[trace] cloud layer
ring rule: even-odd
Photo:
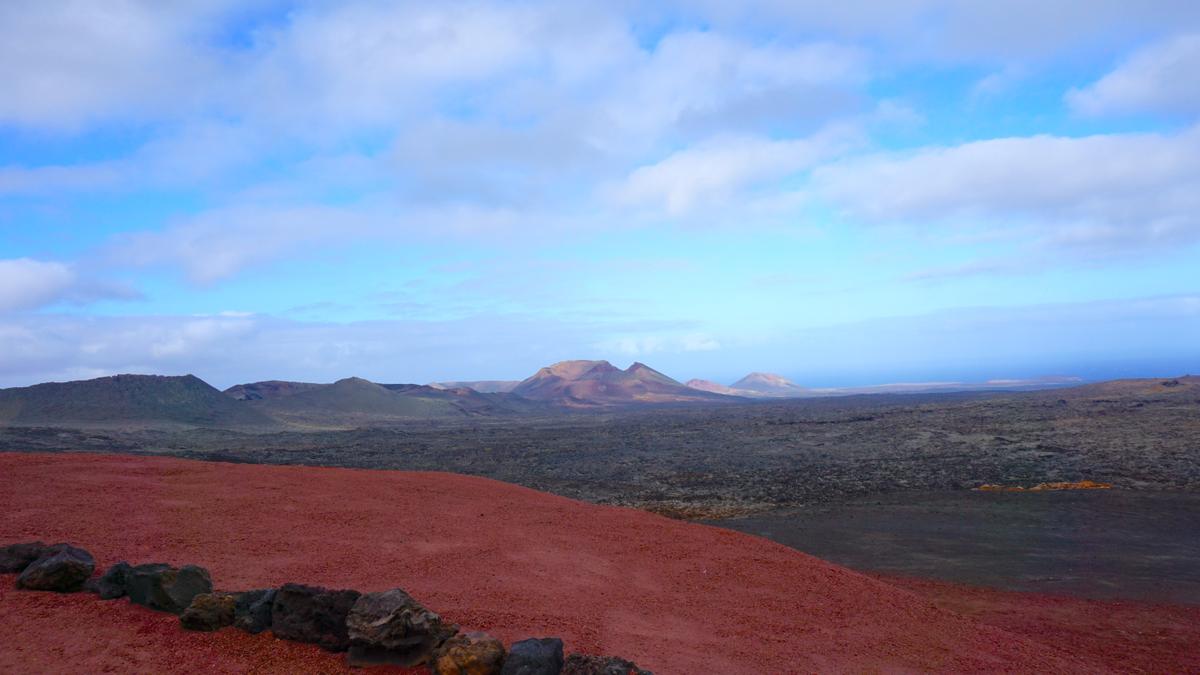
[[[447,2],[115,0],[106,4],[17,0],[0,5],[0,267],[0,317],[10,349],[0,360],[10,380],[124,369],[186,370],[241,348],[241,368],[265,364],[296,377],[361,369],[403,346],[433,364],[453,364],[450,347],[504,361],[506,350],[535,357],[651,354],[667,363],[737,363],[739,344],[804,344],[805,331],[867,319],[960,311],[984,298],[1002,307],[1099,302],[1131,297],[1192,297],[1200,279],[1185,259],[1200,250],[1200,5],[1182,0],[982,3],[941,0],[639,3],[451,0]],[[483,360],[476,372],[441,372],[439,379],[497,376]],[[833,339],[805,348],[838,352]]]

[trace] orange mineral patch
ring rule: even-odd
[[[1074,482],[1044,482],[1031,487],[1017,486],[1010,486],[995,484],[984,484],[974,489],[978,491],[1013,492],[1031,492],[1065,490],[1113,489],[1112,484],[1086,480]]]

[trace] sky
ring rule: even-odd
[[[0,387],[128,373],[195,374],[218,387],[267,378],[324,382],[355,375],[382,382],[523,378],[548,363],[576,357],[645,362],[673,376],[731,382],[751,371],[776,372],[811,387],[1072,375],[1089,379],[1200,373],[1200,4],[1190,0],[869,1],[505,2],[6,0],[0,11]]]

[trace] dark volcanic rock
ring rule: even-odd
[[[616,657],[598,656],[578,654],[572,654],[566,659],[561,675],[653,675],[650,671],[640,669],[632,662]]]
[[[360,596],[357,590],[330,590],[323,588],[290,583],[278,588],[272,606],[272,630],[277,637],[302,642],[313,643],[332,651],[344,651],[350,646],[346,622],[348,613]]]
[[[505,659],[505,650],[502,642],[486,633],[477,632],[456,635],[447,641],[438,649],[432,669],[436,675],[499,675]]]
[[[90,553],[83,549],[64,544],[58,544],[51,547],[40,557],[26,567],[17,578],[16,587],[25,589],[64,592],[74,592],[82,589],[84,584],[94,571],[95,563]]]
[[[272,607],[276,593],[276,589],[263,589],[242,592],[236,595],[234,626],[246,632],[257,634],[271,627],[271,621]]]
[[[533,638],[513,643],[504,662],[501,675],[559,675],[564,665],[563,642],[557,638]]]
[[[402,589],[394,589],[389,591],[364,594],[357,600],[347,616],[347,626],[351,643],[349,661],[351,665],[359,666],[389,664],[410,667],[431,661],[434,650],[457,632],[457,627],[443,625],[440,616],[424,607]]]
[[[85,589],[98,595],[100,599],[109,600],[124,597],[127,593],[130,574],[133,568],[128,562],[122,561],[113,565],[100,578],[88,580],[85,585]]]
[[[189,606],[180,616],[181,625],[186,629],[200,631],[214,631],[234,623],[236,600],[234,595],[225,593],[203,593],[195,596]]]
[[[191,604],[194,597],[202,593],[211,593],[213,589],[210,575],[206,569],[191,564],[177,569],[162,563],[152,563],[133,566],[128,574],[127,592],[131,602],[157,610],[180,614]]]
[[[52,547],[40,541],[35,542],[19,543],[6,546],[0,549],[0,573],[20,573],[33,562],[47,553]]]

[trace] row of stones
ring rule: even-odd
[[[279,638],[315,644],[332,651],[348,651],[347,660],[352,666],[391,665],[410,667],[426,664],[435,675],[651,675],[625,659],[571,653],[564,659],[562,641],[556,638],[535,638],[514,643],[508,651],[502,642],[482,632],[463,633],[400,589],[363,594],[353,590],[336,590],[291,583],[276,588],[224,593],[215,591],[208,570],[191,564],[177,568],[161,563],[132,565],[122,560],[94,579],[95,561],[88,551],[71,545],[34,542],[0,547],[0,573],[18,573],[16,588],[60,592],[90,591],[107,600],[128,597],[131,602],[156,610],[178,614],[184,629],[210,631],[230,626],[255,634],[269,629]]]

